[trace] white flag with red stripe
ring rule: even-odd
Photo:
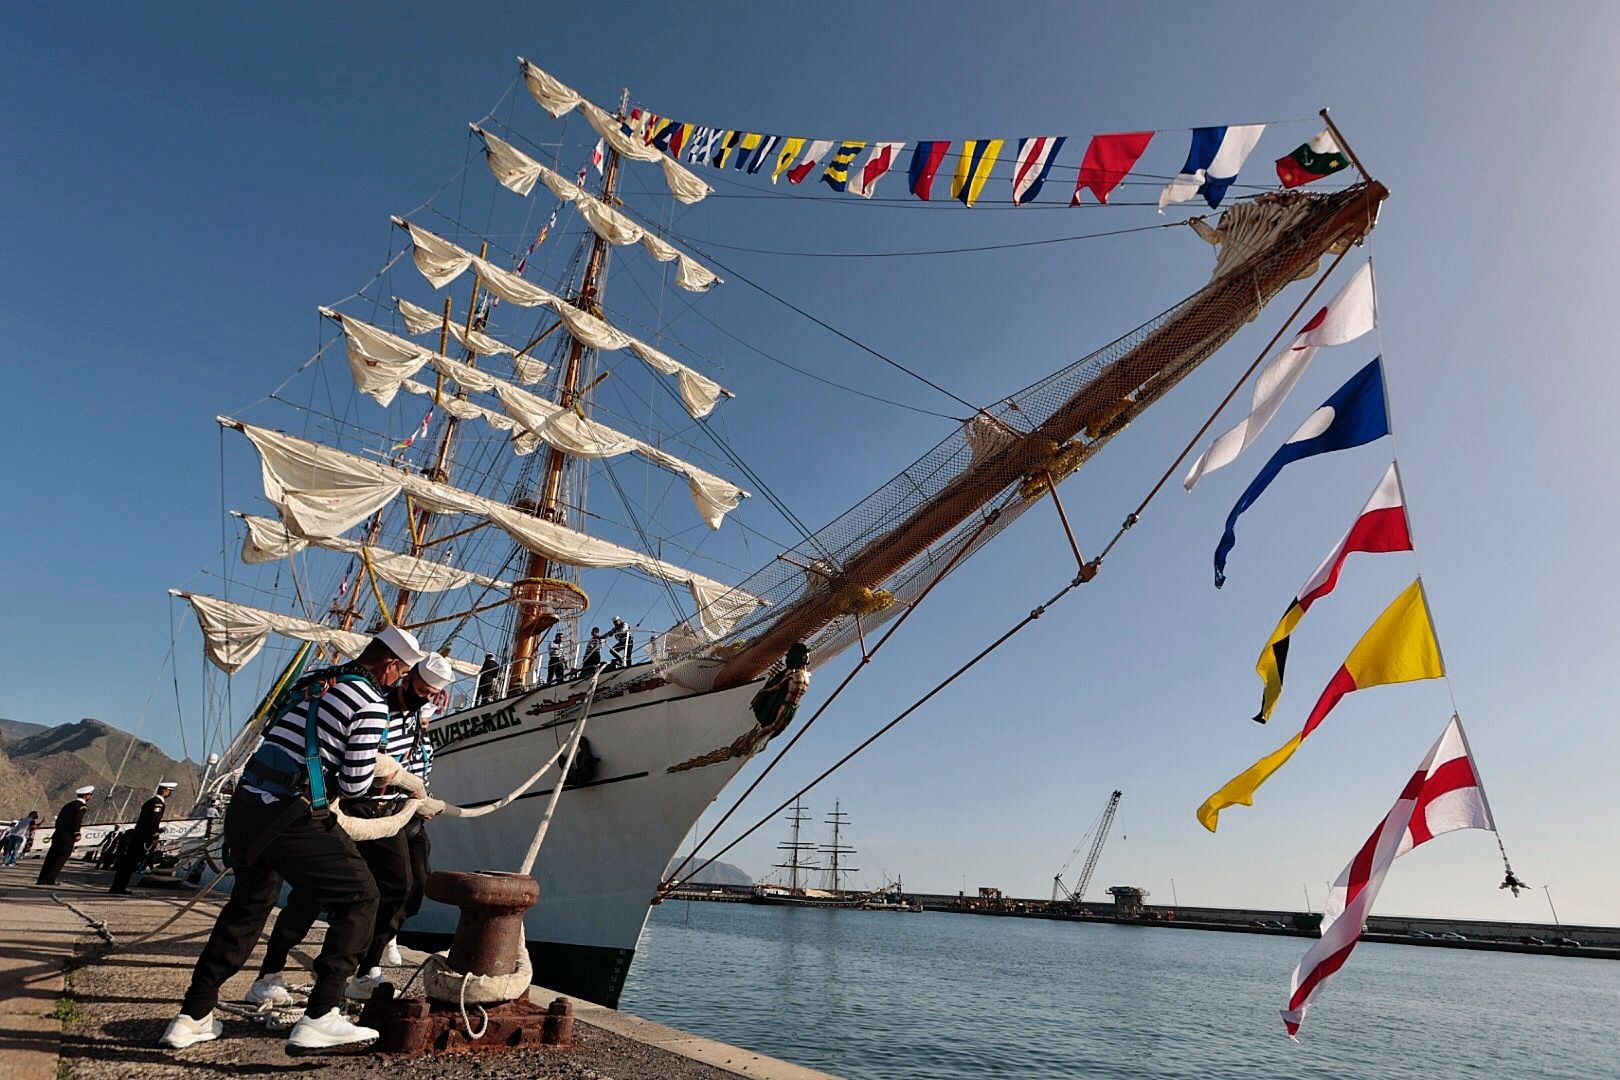
[[[906,142],[879,142],[873,144],[863,164],[850,175],[847,191],[870,199],[873,195],[878,181],[892,169],[905,146]]]
[[[1385,877],[1395,859],[1439,835],[1462,829],[1496,829],[1459,719],[1454,715],[1429,755],[1407,783],[1395,805],[1334,883],[1326,902],[1320,937],[1293,972],[1289,1000],[1281,1015],[1290,1037],[1296,1035],[1310,1006],[1328,980],[1345,963],[1356,946]]]
[[[1319,347],[1348,343],[1375,328],[1376,308],[1371,262],[1364,264],[1332,300],[1312,317],[1288,348],[1276,356],[1261,370],[1254,388],[1250,414],[1232,428],[1214,440],[1194,464],[1182,483],[1189,492],[1204,475],[1231,463],[1257,439],[1306,370]]]

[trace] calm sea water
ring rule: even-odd
[[[1354,1078],[1358,1080],[1551,1077],[1608,1080],[1620,1079],[1620,962],[1364,944],[1314,1007],[1297,1045],[1286,1040],[1278,1015],[1292,969],[1308,945],[1307,939],[930,913],[908,914],[672,902],[653,910],[620,1006],[640,1016],[857,1080],[1072,1077],[1192,1078]]]

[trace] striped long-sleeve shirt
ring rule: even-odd
[[[388,713],[381,692],[368,678],[336,682],[320,699],[316,714],[319,755],[330,776],[337,777],[337,790],[328,796],[364,796],[372,785],[378,749],[388,722]],[[263,733],[265,743],[286,751],[301,763],[305,755],[305,730],[307,705],[297,703]]]
[[[406,771],[418,777],[426,784],[432,769],[432,747],[424,731],[418,736],[425,713],[431,715],[434,706],[429,704],[416,711],[390,713],[384,751],[401,763]],[[405,791],[393,790],[385,797],[392,802],[407,798]]]

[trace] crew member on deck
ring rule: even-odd
[[[196,964],[180,1013],[164,1033],[160,1045],[178,1050],[220,1036],[224,1026],[213,1016],[221,984],[241,969],[259,937],[284,880],[329,914],[329,926],[314,968],[315,980],[304,1015],[291,1030],[285,1047],[290,1055],[359,1050],[377,1040],[379,1032],[346,1021],[340,1008],[345,983],[369,942],[378,907],[378,889],[362,856],[327,808],[328,796],[360,797],[370,792],[378,764],[378,748],[389,721],[383,693],[423,657],[414,636],[391,625],[380,632],[352,663],[306,675],[288,692],[265,727],[261,745],[249,761],[225,816],[223,830],[232,855],[236,883]]]
[[[593,627],[589,638],[583,663],[578,673],[579,677],[584,678],[589,677],[602,667],[602,648],[605,640],[599,628]]]
[[[609,670],[625,667],[629,665],[632,652],[632,632],[621,616],[614,616],[610,632],[612,639]]]
[[[484,662],[479,674],[477,685],[477,704],[481,706],[496,698],[500,666],[493,653],[486,652]]]
[[[567,649],[563,632],[557,632],[548,648],[548,658],[547,685],[563,682],[567,676]]]
[[[67,862],[75,845],[80,838],[89,798],[95,790],[95,785],[86,785],[76,790],[75,798],[63,807],[57,816],[51,841],[36,883],[43,885],[54,885],[61,870]]]
[[[152,849],[158,840],[167,799],[176,788],[175,782],[165,781],[158,784],[155,795],[143,804],[136,824],[124,839],[124,844],[109,893],[130,895],[129,885],[134,875],[142,869]]]

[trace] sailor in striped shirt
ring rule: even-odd
[[[372,941],[360,963],[360,977],[352,981],[346,993],[356,1000],[367,1000],[385,978],[381,966],[385,958],[394,963],[399,963],[395,937],[406,918],[420,908],[428,869],[428,843],[423,817],[415,817],[400,833],[359,844],[379,890],[380,900]],[[432,748],[425,734],[426,724],[456,675],[444,656],[429,653],[387,695],[389,715],[384,751],[425,783],[431,770]],[[384,787],[374,792],[372,813],[383,815],[394,812],[407,797],[405,792]]]
[[[292,1055],[360,1049],[378,1039],[378,1031],[349,1023],[339,1009],[345,987],[373,933],[378,907],[379,890],[355,843],[325,809],[327,798],[365,795],[371,788],[388,715],[383,693],[424,656],[412,634],[391,626],[379,633],[352,663],[308,675],[292,688],[243,773],[222,825],[235,876],[233,889],[198,960],[180,1012],[159,1041],[167,1048],[180,1049],[219,1037],[224,1027],[213,1015],[221,985],[244,965],[285,882],[328,913],[329,927],[314,967],[315,980],[305,1013],[289,1034],[285,1049]],[[315,726],[313,748],[308,741],[311,718]]]

